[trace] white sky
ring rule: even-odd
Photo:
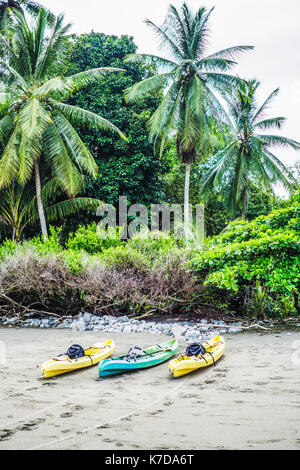
[[[210,21],[211,37],[207,53],[237,45],[253,45],[256,49],[239,57],[237,66],[233,71],[243,78],[255,78],[261,81],[260,94],[262,100],[276,88],[280,86],[280,93],[270,109],[270,117],[281,116],[287,117],[287,121],[281,133],[286,136],[300,141],[299,111],[300,107],[300,0],[225,0],[186,0],[193,9],[203,6],[209,7],[216,6]],[[152,31],[142,22],[147,17],[160,26],[163,22],[169,2],[178,7],[182,4],[181,0],[40,0],[40,2],[55,13],[65,12],[67,21],[73,24],[72,33],[87,33],[92,30],[118,36],[125,34],[133,36],[139,52],[145,52],[162,55],[158,49]],[[300,153],[292,150],[276,149],[276,154],[285,164],[290,165],[300,159]]]

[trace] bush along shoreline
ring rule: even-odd
[[[261,216],[250,222],[239,220],[232,223],[219,235],[207,240],[204,249],[188,246],[171,236],[161,233],[152,238],[150,233],[147,238],[134,238],[124,241],[119,238],[112,238],[111,233],[104,231],[98,232],[96,224],[80,228],[63,243],[60,239],[60,229],[52,229],[47,241],[40,237],[18,243],[6,240],[0,246],[0,317],[22,315],[30,312],[58,316],[76,316],[81,311],[88,311],[98,315],[126,315],[143,319],[153,316],[170,317],[202,318],[227,316],[242,318],[246,320],[280,320],[299,316],[299,305],[298,298],[300,282],[299,258],[300,196],[298,192],[284,208],[273,211],[268,216]]]

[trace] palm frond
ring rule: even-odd
[[[65,46],[66,35],[72,25],[68,24],[64,25],[64,15],[60,13],[56,18],[53,26],[51,35],[43,50],[36,59],[35,64],[35,69],[34,76],[37,83],[48,78],[57,70],[60,53],[64,52],[63,51]],[[47,22],[47,14],[45,11],[41,10],[39,14],[39,18],[45,25]]]
[[[97,128],[112,132],[118,133],[123,140],[127,141],[127,137],[114,125],[109,121],[102,117],[94,113],[75,106],[74,106],[51,99],[50,101],[54,108],[55,108],[63,115],[72,122],[79,125],[84,126],[88,126]]]
[[[196,66],[200,73],[201,73],[202,70],[207,71],[226,71],[230,69],[236,65],[238,63],[235,61],[223,58],[210,58],[206,57],[197,62],[196,61]]]
[[[99,207],[103,205],[103,202],[97,199],[84,197],[78,197],[73,199],[69,200],[62,201],[52,205],[45,208],[45,213],[48,221],[51,222],[56,221],[61,219],[63,220],[71,215],[78,213],[81,210],[89,210],[96,211]]]
[[[43,156],[51,170],[52,176],[56,178],[65,193],[72,197],[79,193],[82,187],[82,176],[76,166],[72,161],[67,147],[59,131],[54,122],[47,127],[43,137],[43,149],[44,151]]]
[[[15,126],[5,147],[0,160],[0,189],[8,186],[15,180],[16,180],[20,164],[19,155],[17,149],[19,130],[20,132],[19,126]]]
[[[139,53],[140,54],[133,53],[135,54],[130,54],[125,57],[124,62],[127,63],[133,63],[131,64],[140,63],[146,63],[152,65],[154,65],[161,69],[165,69],[171,70],[178,65],[177,63],[169,59],[164,58],[159,56],[147,54],[143,54]]]
[[[294,149],[295,150],[300,150],[300,143],[292,139],[283,136],[275,135],[263,134],[265,135],[257,134],[256,133],[256,137],[260,139],[265,145],[269,146],[290,147]]]
[[[166,73],[152,76],[141,81],[133,85],[125,90],[125,97],[127,102],[131,102],[135,100],[143,97],[147,94],[155,91],[167,85],[169,81],[173,78],[173,74],[169,72],[170,73]]]
[[[180,81],[176,82],[174,81],[169,88],[163,99],[160,104],[156,110],[152,115],[149,120],[148,124],[149,134],[149,138],[150,142],[154,142],[161,134],[161,133],[166,134],[176,130],[175,126],[172,130],[172,127],[176,125],[180,129],[180,121],[178,118],[178,113],[180,101],[182,98],[182,86]]]
[[[151,20],[147,19],[146,18],[145,22],[153,31],[155,35],[158,39],[160,47],[165,48],[169,51],[175,60],[175,61],[182,60],[183,55],[182,52],[178,46],[169,36],[165,30],[164,29],[166,28],[156,26]]]
[[[94,178],[96,178],[98,171],[98,167],[92,155],[89,150],[83,142],[73,127],[65,117],[61,114],[57,114],[54,119],[54,123],[62,136],[68,147],[71,156],[73,160],[81,170],[90,175]]]
[[[51,123],[51,115],[40,102],[39,100],[35,99],[31,99],[25,103],[20,110],[16,117],[16,120],[19,124],[21,132],[29,139],[35,139],[40,140],[46,127]]]
[[[277,88],[271,93],[259,108],[255,114],[254,115],[252,121],[252,122],[254,125],[257,120],[257,119],[261,118],[263,114],[268,108],[273,99],[277,96],[279,92],[279,88]]]
[[[15,117],[13,113],[9,113],[4,115],[4,116],[0,121],[0,142],[2,146],[5,146],[14,128],[14,119]]]
[[[254,49],[254,46],[246,45],[243,45],[239,46],[235,46],[224,49],[211,54],[206,58],[210,59],[217,58],[221,58],[231,60],[235,60],[237,56],[241,53],[243,53]]]
[[[267,130],[275,128],[280,129],[285,121],[286,121],[286,118],[282,117],[274,117],[276,118],[271,118],[260,121],[253,125],[253,128],[256,128],[260,130]]]

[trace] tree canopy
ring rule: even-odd
[[[153,152],[153,146],[149,143],[146,123],[151,114],[158,105],[160,93],[148,95],[138,104],[126,104],[124,98],[124,90],[135,83],[146,77],[154,75],[155,69],[144,64],[124,64],[124,58],[129,54],[135,52],[137,48],[132,37],[126,36],[117,37],[94,32],[73,38],[73,43],[67,73],[79,73],[89,68],[100,67],[123,67],[125,71],[106,78],[73,94],[69,101],[72,105],[87,107],[94,113],[103,114],[127,135],[128,142],[121,141],[114,136],[106,134],[100,130],[90,129],[79,130],[80,135],[90,150],[99,168],[97,180],[93,181],[89,178],[87,182],[87,195],[99,198],[107,203],[116,204],[120,195],[126,196],[131,203],[141,203],[148,204],[161,201],[162,193],[160,174],[164,171],[164,164]]]

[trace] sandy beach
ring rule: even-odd
[[[78,343],[86,347],[100,340],[109,339],[105,334],[57,329],[27,329],[1,328],[0,333],[0,343],[7,356],[0,366],[0,450],[31,449],[107,449],[111,450],[194,449],[300,449],[300,333],[283,331],[266,334],[251,333],[231,334],[224,335],[227,347],[226,353],[216,366],[205,369],[195,374],[178,379],[170,379],[166,363],[154,368],[131,374],[117,376],[97,381],[97,367],[63,375],[53,379],[41,379],[41,364],[46,360],[63,352],[73,343]],[[163,337],[136,333],[128,335],[111,335],[116,343],[115,355],[125,353],[132,344],[147,345],[162,341]],[[181,343],[181,351],[186,345]]]

